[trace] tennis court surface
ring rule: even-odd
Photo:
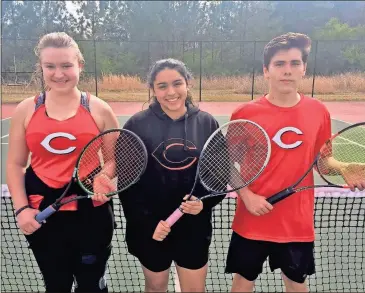
[[[315,255],[316,259],[316,274],[310,277],[308,281],[311,291],[338,292],[365,292],[365,192],[350,192],[346,190],[334,189],[317,189],[316,194],[315,219],[316,235]],[[11,201],[5,183],[5,166],[8,148],[8,136],[9,120],[2,120],[2,169],[1,224],[1,292],[25,292],[44,291],[41,274],[23,236],[16,226]],[[206,288],[208,292],[226,292],[230,291],[232,276],[224,273],[225,261],[231,233],[230,227],[235,211],[235,198],[228,198],[215,208],[213,220],[214,235],[210,249],[209,271]],[[118,227],[115,232],[113,243],[113,252],[109,262],[107,277],[110,292],[141,292],[145,289],[143,275],[138,262],[134,257],[128,254],[124,240],[125,223],[121,207],[116,198],[115,211]],[[275,292],[284,290],[279,271],[271,274],[266,263],[264,272],[256,283],[255,291],[268,291]],[[171,270],[169,285],[169,291],[179,291],[179,285],[174,269]],[[334,119],[332,125],[333,132],[340,130],[349,124]],[[221,125],[228,120],[229,116],[216,116]],[[119,120],[122,126],[129,116],[119,116]],[[359,145],[357,152],[365,151],[365,146]],[[316,182],[320,183],[320,179],[316,177]]]

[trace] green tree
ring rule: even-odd
[[[330,40],[336,42],[328,42],[320,41],[319,44],[317,59],[318,66],[321,70],[320,73],[325,74],[347,71],[365,71],[365,25],[359,25],[352,27],[346,23],[342,23],[338,18],[331,18],[325,25],[325,26],[314,33],[315,38],[321,40]],[[364,40],[359,42],[358,40]]]

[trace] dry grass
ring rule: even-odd
[[[356,101],[360,100],[365,101],[365,73],[348,73],[344,74],[331,76],[317,76],[315,82],[315,97],[324,101],[343,101],[347,100]],[[233,76],[231,77],[222,77],[204,78],[202,81],[202,101],[245,101],[251,99],[252,81],[252,77],[248,76]],[[98,96],[106,101],[145,101],[148,97],[148,88],[138,76],[112,75],[103,75],[98,82]],[[12,86],[2,85],[2,103],[17,103],[30,96],[34,95],[38,90],[34,85],[22,86]],[[256,76],[254,86],[254,98],[268,91],[267,84],[263,76]],[[309,95],[311,94],[313,81],[311,77],[305,77],[301,84],[299,90]],[[95,83],[94,79],[89,79],[80,81],[80,88],[95,93]],[[197,79],[192,84],[192,91],[196,100],[199,99],[199,85]]]
[[[138,76],[118,75],[114,75],[108,74],[110,75],[103,75],[101,79],[98,83],[98,89],[101,91],[137,91],[146,90],[146,86]],[[90,91],[95,90],[95,79],[89,79],[80,83],[80,87],[81,87]]]
[[[354,93],[358,92],[359,93],[365,94],[365,73],[348,73],[344,74],[331,76],[316,76],[315,81],[315,93],[318,95],[329,94]],[[239,76],[235,77],[216,77],[202,80],[202,88],[212,90],[232,90],[237,93],[250,94],[252,89],[252,76]],[[267,83],[262,75],[255,77],[254,89],[254,93],[262,93],[268,91]],[[304,77],[299,88],[300,92],[311,93],[312,89],[313,77]]]

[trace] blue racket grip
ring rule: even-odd
[[[51,215],[56,212],[56,209],[51,205],[41,212],[37,214],[35,218],[38,223],[41,223]]]
[[[286,198],[292,194],[296,192],[295,191],[293,188],[288,188],[283,190],[268,198],[267,199],[268,202],[273,205],[274,204]]]

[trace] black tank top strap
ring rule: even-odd
[[[81,104],[89,113],[90,111],[89,98],[88,93],[84,92],[81,92]]]
[[[36,110],[42,105],[45,103],[45,93],[43,92],[41,93],[40,94],[36,99],[35,107],[35,111]]]
[[[90,112],[89,99],[88,94],[85,92],[81,92],[81,105],[89,112]],[[43,92],[36,98],[35,109],[36,110],[42,105],[45,103],[45,93]]]

